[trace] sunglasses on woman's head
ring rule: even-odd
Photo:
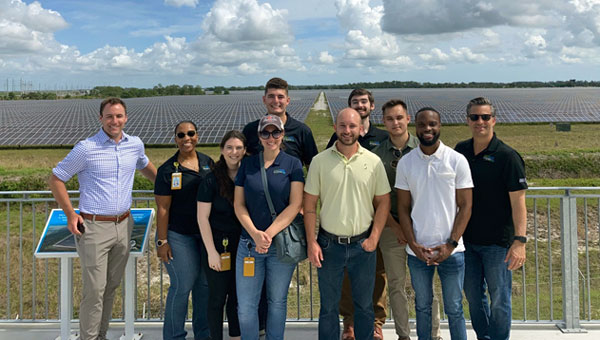
[[[277,139],[282,136],[282,131],[280,130],[274,130],[271,132],[269,132],[265,130],[264,130],[259,133],[259,134],[262,139],[268,139],[270,135],[271,136],[275,139]]]
[[[185,137],[186,135],[190,137],[194,137],[196,135],[196,131],[192,130],[190,130],[186,132],[188,133],[180,132],[179,131],[176,135],[177,137],[181,139]]]

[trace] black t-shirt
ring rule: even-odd
[[[235,214],[233,206],[225,197],[221,196],[216,177],[213,172],[209,172],[200,184],[197,195],[197,201],[201,202],[212,203],[209,218],[210,225],[212,230],[217,232],[230,234],[239,236],[241,232],[242,227]]]
[[[477,155],[474,156],[473,139],[468,140],[458,143],[455,150],[464,155],[469,163],[474,184],[473,193],[473,204],[471,217],[463,236],[464,240],[470,243],[481,245],[497,245],[505,247],[509,247],[512,243],[514,235],[514,226],[509,196],[509,192],[527,189],[524,162],[519,153],[501,141],[494,135],[488,147]]]
[[[284,126],[285,132],[283,142],[284,148],[281,149],[288,154],[300,159],[304,165],[309,165],[313,158],[318,152],[316,144],[310,128],[305,124],[295,119],[286,113],[287,120]],[[243,128],[243,133],[246,137],[248,146],[247,151],[250,155],[254,155],[263,149],[258,137],[258,127],[259,119],[248,124]]]
[[[358,141],[360,145],[370,151],[379,145],[384,140],[389,138],[387,132],[383,130],[379,129],[374,126],[372,122],[370,122],[369,129],[364,136],[359,136]],[[333,146],[334,142],[338,139],[336,133],[334,132],[329,141],[326,148]]]
[[[169,211],[169,216],[168,229],[175,232],[188,235],[193,234],[199,234],[199,230],[197,222],[197,213],[196,197],[198,188],[204,177],[210,170],[210,166],[214,163],[210,157],[197,151],[198,163],[200,171],[196,172],[179,165],[178,168],[182,175],[182,188],[178,190],[171,190],[171,182],[172,174],[176,172],[174,162],[177,162],[178,152],[170,158],[158,168],[154,189],[154,195],[171,196],[171,203]]]

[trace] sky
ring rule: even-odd
[[[493,82],[577,80],[600,80],[600,0],[539,0],[531,1],[497,0],[187,0],[0,0],[0,91],[16,89],[23,83],[32,89],[90,88],[94,86],[152,87],[160,83],[164,85],[237,86],[264,85],[269,78],[277,76],[297,85],[387,81],[448,82],[489,81]]]

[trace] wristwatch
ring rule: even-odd
[[[166,239],[162,240],[160,239],[159,238],[156,242],[157,247],[160,247],[168,243],[168,240]]]
[[[527,238],[524,236],[514,236],[513,239],[522,243],[526,243],[527,242]]]
[[[450,245],[454,248],[456,248],[458,246],[458,242],[457,241],[452,239],[453,238],[449,238],[445,241],[447,242],[445,243]]]

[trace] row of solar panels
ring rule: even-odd
[[[563,89],[373,89],[376,107],[372,116],[375,123],[381,123],[381,104],[392,98],[400,98],[407,102],[410,115],[426,105],[441,111],[443,123],[464,123],[466,103],[476,96],[486,96],[495,103],[499,122],[600,122],[600,88],[570,88]],[[199,143],[218,143],[225,132],[232,129],[241,129],[245,124],[262,116],[266,112],[261,98],[263,93],[259,91],[244,91],[222,96],[188,96],[137,98],[127,99],[128,113],[127,132],[141,137],[144,142],[150,144],[168,144],[173,142],[173,126],[181,120],[192,120],[199,125]],[[70,145],[96,133],[99,127],[98,114],[100,100],[60,100],[56,101],[0,101],[0,145]],[[320,91],[316,90],[290,91],[291,102],[287,111],[295,118],[304,121]],[[326,97],[333,116],[346,105],[350,90],[326,90]]]
[[[600,88],[544,88],[542,89],[376,89],[372,91],[375,102],[375,109],[372,113],[372,121],[378,124],[382,124],[382,117],[381,106],[390,99],[401,99],[407,103],[409,114],[414,115],[421,107],[433,107],[441,113],[442,123],[449,124],[464,123],[467,103],[473,98],[483,96],[488,98],[494,103],[498,122],[511,123],[544,122],[600,122]],[[347,106],[349,91],[345,90],[327,90],[326,95],[331,111],[332,117],[340,110]]]

